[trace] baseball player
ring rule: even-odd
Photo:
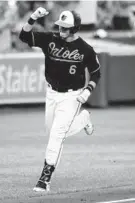
[[[100,75],[100,67],[98,59],[96,54],[92,47],[85,42],[81,37],[76,34],[80,27],[81,23],[81,18],[76,12],[72,11],[63,11],[60,15],[58,20],[54,24],[59,26],[59,32],[33,32],[32,29],[35,22],[38,18],[48,15],[46,8],[39,7],[30,17],[27,23],[23,27],[20,33],[20,39],[27,44],[32,47],[33,46],[40,47],[45,55],[45,78],[47,83],[46,96],[46,104],[45,119],[47,132],[49,135],[49,140],[47,145],[43,169],[40,177],[35,187],[34,186],[34,191],[40,191],[38,192],[46,191],[50,191],[50,183],[52,175],[59,161],[62,149],[63,143],[66,137],[77,133],[81,130],[84,129],[87,134],[91,135],[93,131],[93,126],[91,122],[90,113],[86,110],[80,110],[81,105],[86,102],[99,81]],[[85,82],[85,71],[86,67],[88,70],[90,75],[90,79],[86,87]]]

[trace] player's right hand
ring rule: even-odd
[[[83,104],[86,102],[87,102],[88,99],[91,94],[89,90],[88,89],[84,89],[82,93],[77,97],[77,101]]]
[[[32,13],[31,17],[33,20],[37,20],[37,19],[49,14],[49,13],[45,8],[41,7],[39,7],[39,9],[38,7],[34,13]]]

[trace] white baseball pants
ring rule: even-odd
[[[57,166],[60,155],[62,151],[63,143],[66,137],[69,136],[73,135],[77,133],[81,130],[87,125],[89,118],[89,112],[86,110],[80,111],[81,104],[77,101],[77,97],[83,90],[84,89],[80,89],[76,91],[71,91],[64,93],[60,93],[51,89],[51,88],[47,86],[46,95],[46,99],[45,120],[46,132],[48,136],[49,134],[49,140],[46,151],[46,156],[45,158],[48,164]]]

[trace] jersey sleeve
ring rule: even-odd
[[[87,56],[87,57],[85,61],[87,67],[90,74],[92,74],[99,70],[100,69],[100,65],[97,54],[96,53],[92,47],[91,46],[91,50],[90,48],[88,53]]]
[[[93,91],[99,81],[100,77],[101,77],[100,66],[98,58],[96,53],[92,47],[90,47],[89,51],[87,57],[88,55],[86,62],[87,67],[90,75],[90,79],[88,83],[88,86],[85,88],[87,89],[91,92]]]
[[[32,32],[34,31],[27,32],[22,29],[21,33],[20,33],[19,37],[22,41],[26,43],[31,47],[38,47],[46,49],[48,45],[48,41],[49,42],[51,37],[51,33],[49,32]]]

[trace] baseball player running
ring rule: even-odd
[[[47,84],[46,97],[46,106],[45,117],[47,133],[49,134],[49,140],[47,145],[43,169],[40,177],[36,185],[33,190],[39,192],[46,191],[50,191],[50,183],[52,175],[57,165],[61,155],[63,143],[66,137],[77,133],[81,130],[84,129],[88,135],[91,135],[93,131],[93,126],[91,122],[90,113],[86,110],[80,110],[81,104],[85,103],[88,99],[98,82],[100,77],[100,67],[97,56],[95,52],[92,47],[85,42],[81,37],[76,34],[80,27],[81,23],[81,19],[79,15],[74,11],[63,11],[60,15],[58,20],[54,23],[59,26],[59,32],[32,32],[33,25],[37,19],[44,16],[49,14],[45,8],[39,7],[30,17],[27,23],[23,27],[21,31],[19,36],[22,41],[26,43],[30,46],[40,47],[45,55],[45,76]],[[86,67],[88,69],[90,76],[89,84],[86,87],[85,83],[85,71]]]

